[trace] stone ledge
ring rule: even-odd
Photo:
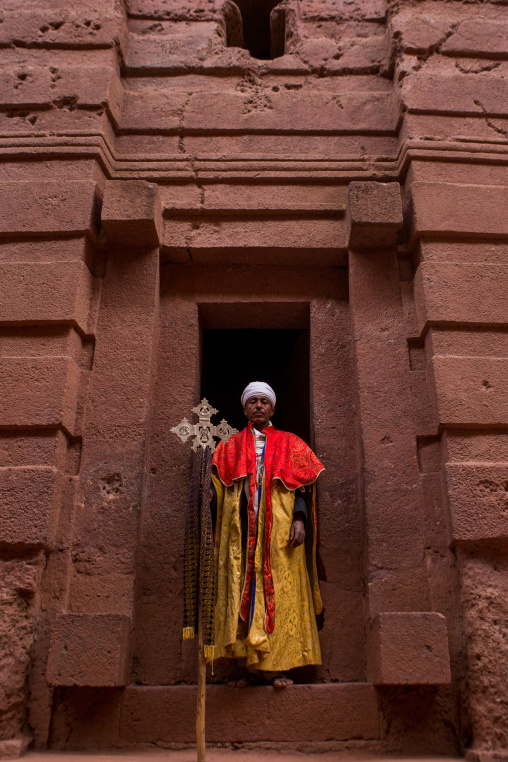
[[[353,739],[365,740],[378,739],[380,734],[376,692],[373,686],[366,683],[335,683],[331,684],[296,685],[284,691],[265,686],[241,690],[222,685],[208,685],[207,690],[207,742],[212,743],[224,742],[233,743],[238,742],[324,741]],[[195,727],[196,686],[177,685],[160,687],[144,686],[127,686],[123,696],[120,724],[120,738],[126,742],[147,743],[167,742],[180,743],[195,743]]]

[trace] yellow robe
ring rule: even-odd
[[[216,574],[215,643],[214,657],[246,658],[247,666],[259,670],[280,671],[311,664],[322,664],[315,612],[322,608],[316,579],[314,586],[314,601],[308,574],[304,544],[292,549],[288,547],[293,515],[295,493],[285,488],[279,480],[274,480],[272,495],[272,515],[271,561],[275,596],[275,624],[273,633],[267,634],[264,627],[265,609],[263,582],[264,533],[265,527],[265,502],[264,483],[259,507],[258,534],[255,557],[255,600],[251,626],[240,620],[239,615],[245,572],[242,557],[242,537],[240,507],[243,480],[234,481],[231,487],[225,487],[214,473],[213,480],[217,493],[217,516],[215,550]]]

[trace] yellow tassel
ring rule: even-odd
[[[214,661],[213,660],[214,656],[214,646],[206,645],[203,646],[203,651],[205,659]]]
[[[183,628],[183,640],[189,640],[194,638],[195,636],[195,632],[194,627],[187,627]]]

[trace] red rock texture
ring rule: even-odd
[[[0,756],[18,756],[28,747],[68,749],[191,742],[196,644],[181,642],[184,509],[189,472],[189,453],[169,431],[201,398],[202,351],[212,330],[300,330],[291,361],[282,346],[272,363],[285,367],[280,394],[327,468],[319,483],[320,577],[325,610],[320,629],[324,665],[294,674],[296,688],[280,695],[267,688],[238,695],[222,684],[235,670],[216,664],[211,691],[220,710],[211,710],[210,738],[228,743],[332,744],[406,753],[466,753],[477,762],[490,762],[507,754],[506,624],[508,443],[506,266],[508,262],[506,142],[508,136],[506,35],[508,8],[503,0],[288,0],[256,4],[256,32],[245,0],[84,0],[75,7],[67,0],[4,0],[0,16],[0,194],[0,388],[0,589],[5,611],[0,637]],[[240,350],[232,345],[224,382],[234,397]],[[305,723],[291,720],[304,704]],[[267,706],[269,718],[248,723]]]
[[[128,684],[130,675],[130,641],[131,637],[129,620],[125,615],[105,614],[59,614],[56,619],[52,633],[52,644],[48,660],[47,673],[49,684],[61,686],[71,685],[94,686],[116,686]]]
[[[400,612],[392,613],[384,612],[376,615],[371,623],[367,639],[367,647],[369,655],[367,677],[374,685],[426,685],[447,684],[451,681],[446,620],[443,615],[433,612]]]
[[[255,715],[266,712],[267,716],[263,739],[273,742],[283,742],[290,738],[299,741],[323,742],[331,739],[346,740],[353,736],[360,740],[378,739],[379,733],[379,719],[375,691],[372,686],[358,683],[344,683],[314,686],[298,685],[292,692],[276,693],[272,687],[261,687],[248,694],[240,694],[230,687],[214,686],[209,689],[208,737],[211,742],[219,743],[226,735],[234,742],[254,742],[259,739],[259,724]],[[128,741],[153,743],[159,741],[182,743],[192,741],[194,730],[193,708],[196,697],[196,689],[189,686],[176,686],[172,688],[131,686],[124,694],[120,724],[120,735]],[[327,707],[333,705],[336,710],[333,719],[327,716]],[[155,724],[153,719],[156,712],[157,718]]]
[[[23,738],[25,734],[25,695],[32,647],[37,606],[37,589],[40,583],[44,560],[42,553],[37,552],[24,559],[1,560],[0,590],[2,613],[1,636],[2,649],[0,664],[0,743],[4,754],[8,753],[10,744],[15,754],[27,747]]]
[[[473,750],[496,751],[505,754],[508,747],[508,743],[505,720],[508,702],[504,688],[506,677],[506,663],[496,658],[496,654],[503,653],[506,632],[507,610],[507,565],[504,552],[495,549],[475,559],[471,553],[464,553],[461,578],[462,584],[463,603],[465,610],[465,632],[467,640],[468,670],[468,700],[470,704],[473,739]]]

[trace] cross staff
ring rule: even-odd
[[[198,635],[198,687],[196,725],[197,762],[205,762],[206,659],[213,658],[214,619],[213,615],[214,597],[214,557],[212,527],[209,499],[211,476],[211,456],[216,447],[214,436],[224,442],[236,431],[223,418],[218,426],[211,423],[211,416],[219,412],[204,398],[192,410],[198,417],[198,424],[192,424],[184,417],[180,423],[171,429],[185,443],[189,438],[194,437],[192,445],[192,468],[189,495],[189,506],[185,537],[184,627],[183,638],[190,639],[194,637],[197,623]]]
[[[199,447],[204,448],[209,447],[212,454],[214,452],[216,445],[213,438],[218,438],[225,443],[233,433],[238,433],[238,429],[232,428],[223,418],[218,426],[211,424],[211,416],[217,414],[218,410],[212,407],[206,398],[203,398],[197,407],[192,408],[192,412],[198,415],[198,424],[191,424],[185,416],[177,426],[171,428],[171,431],[179,436],[184,443],[193,435],[195,438],[191,448],[197,453]]]

